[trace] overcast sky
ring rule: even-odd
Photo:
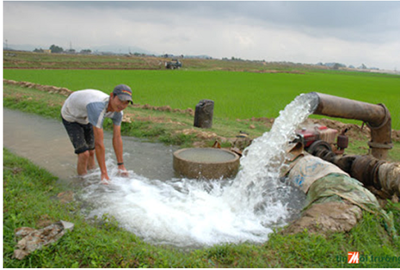
[[[342,1],[338,2],[314,1],[310,2],[268,1],[245,2],[225,1],[206,2],[134,1],[83,1],[67,2],[3,1],[3,42],[10,47],[14,45],[29,45],[47,50],[52,44],[68,49],[71,47],[76,50],[87,49],[93,50],[100,46],[111,46],[118,47],[120,52],[134,52],[138,48],[157,54],[207,55],[214,58],[233,57],[252,60],[287,61],[298,63],[338,62],[347,65],[374,67],[391,70],[400,69],[400,2],[374,2],[364,1],[350,2]]]

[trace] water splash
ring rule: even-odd
[[[98,170],[87,176],[86,185],[81,194],[81,199],[90,203],[89,217],[100,216],[106,214],[114,216],[122,228],[134,233],[146,241],[156,244],[163,244],[181,247],[198,247],[224,243],[236,243],[245,242],[260,243],[265,242],[275,226],[283,226],[294,211],[298,213],[304,198],[302,193],[279,180],[279,171],[285,159],[285,147],[288,141],[293,140],[295,130],[311,113],[317,101],[311,95],[300,95],[284,109],[276,120],[271,130],[255,140],[246,150],[241,160],[241,169],[236,178],[231,180],[202,181],[191,179],[152,180],[130,171],[130,178],[118,178],[116,166],[113,162],[111,152],[107,158],[107,166],[113,183],[105,187],[98,184],[99,174]]]
[[[271,207],[274,202],[278,204],[281,202],[276,191],[282,188],[288,186],[279,181],[279,172],[285,160],[286,155],[285,150],[287,143],[295,138],[295,131],[301,123],[305,121],[310,114],[315,110],[318,102],[318,96],[310,94],[302,94],[297,97],[281,111],[279,117],[275,121],[270,131],[255,139],[249,147],[245,149],[244,154],[240,161],[242,167],[238,174],[234,183],[228,193],[228,197],[236,194],[237,200],[253,206],[256,205],[266,197]]]

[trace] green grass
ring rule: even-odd
[[[177,71],[159,70],[18,70],[4,69],[4,78],[19,81],[27,81],[42,84],[68,88],[74,91],[89,88],[99,89],[107,93],[111,92],[114,86],[121,83],[130,84],[134,93],[134,102],[141,104],[150,104],[154,106],[162,106],[167,105],[179,109],[194,108],[201,99],[210,99],[214,101],[214,115],[224,118],[235,119],[244,119],[254,117],[277,117],[280,111],[298,95],[302,93],[318,92],[375,104],[382,103],[388,107],[392,117],[392,129],[400,130],[400,108],[398,104],[400,97],[400,76],[383,74],[376,74],[356,72],[308,72],[304,74],[276,73],[278,74],[242,72],[181,70]],[[349,121],[359,123],[361,121]]]
[[[212,128],[207,130],[195,128],[196,132],[206,132],[216,134],[207,139],[196,137],[196,134],[184,134],[183,130],[193,130],[193,116],[186,114],[129,107],[123,112],[132,116],[132,123],[122,123],[121,130],[123,135],[136,137],[146,139],[150,141],[158,141],[167,144],[178,145],[182,147],[192,147],[194,142],[202,142],[211,147],[217,137],[234,140],[235,136],[241,131],[247,132],[250,138],[255,138],[260,136],[265,132],[269,130],[269,126],[263,121],[240,120],[224,118],[214,114]],[[40,90],[11,85],[3,84],[3,106],[12,109],[17,109],[22,111],[60,120],[60,112],[62,104],[66,97],[58,94],[51,94]],[[356,139],[350,138],[350,143],[346,153],[351,154],[363,155],[368,153],[367,137],[363,136]],[[400,161],[400,142],[393,142],[393,149],[389,151],[389,161]],[[112,125],[110,119],[105,119],[104,127],[107,131],[112,129]],[[219,141],[229,147],[232,145],[228,141],[221,140]]]
[[[154,268],[214,268],[218,267],[239,268],[282,268],[319,267],[323,268],[338,267],[367,267],[382,268],[387,267],[398,268],[400,258],[400,241],[390,239],[378,218],[366,212],[362,221],[348,233],[336,233],[323,236],[305,232],[292,235],[283,235],[278,231],[270,235],[269,241],[261,245],[243,244],[225,244],[196,250],[182,251],[170,247],[154,246],[144,242],[133,234],[118,227],[118,223],[110,216],[104,216],[92,221],[86,220],[79,211],[79,203],[75,201],[63,205],[57,198],[58,193],[65,189],[56,184],[56,177],[28,161],[3,149],[3,268],[10,268],[135,268],[139,267]],[[44,217],[53,222],[64,220],[74,223],[74,230],[65,234],[60,240],[30,254],[22,260],[13,259],[12,256],[16,242],[14,238],[14,230],[23,226],[39,229],[38,224]],[[376,257],[375,261],[360,262],[360,264],[347,264],[347,251],[359,251],[362,256]],[[393,213],[396,229],[400,231],[400,204],[390,203],[386,210]],[[389,257],[391,261],[384,259]]]

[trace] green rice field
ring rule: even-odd
[[[245,119],[255,117],[277,117],[280,111],[298,95],[302,93],[318,92],[375,104],[382,103],[389,109],[392,119],[392,128],[400,131],[400,76],[384,74],[356,72],[328,71],[322,71],[299,73],[265,73],[220,71],[170,70],[79,70],[67,69],[57,70],[35,69],[4,69],[2,78],[20,81],[26,81],[46,85],[52,85],[67,88],[74,91],[89,88],[102,90],[107,93],[111,92],[114,86],[121,83],[130,85],[134,93],[134,103],[155,105],[160,106],[168,105],[172,108],[184,109],[189,108],[194,108],[201,99],[210,99],[214,101],[214,116],[231,119]]]

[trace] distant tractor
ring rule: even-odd
[[[165,65],[166,69],[178,69],[182,67],[182,63],[177,59],[172,59],[171,61],[165,62]]]

